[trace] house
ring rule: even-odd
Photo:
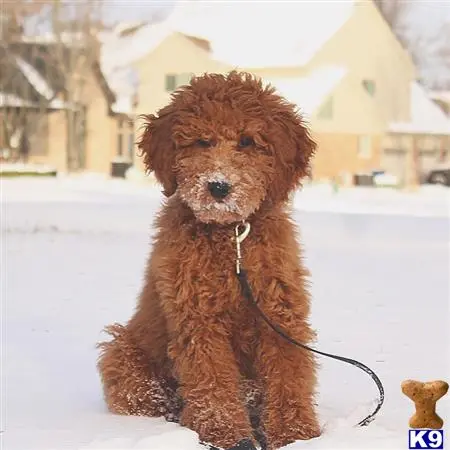
[[[0,108],[2,123],[0,138],[0,146],[7,150],[6,154],[9,159],[16,159],[18,139],[26,133],[29,143],[28,162],[48,165],[60,172],[88,171],[106,174],[110,174],[117,155],[133,155],[129,143],[129,136],[134,134],[128,111],[110,88],[99,65],[98,56],[85,54],[78,48],[74,48],[70,42],[65,42],[61,45],[47,36],[38,38],[21,37],[2,45],[0,59],[5,62],[1,77]],[[74,73],[67,68],[71,66],[80,68]],[[84,65],[77,64],[78,60],[85,61]]]
[[[226,72],[235,68],[252,72],[277,88],[280,93],[296,104],[309,121],[318,144],[318,151],[314,161],[313,174],[316,179],[350,179],[357,173],[384,170],[392,171],[403,184],[415,183],[419,178],[419,174],[434,159],[442,158],[447,148],[450,131],[444,116],[433,110],[433,121],[441,124],[430,134],[424,121],[431,112],[432,101],[416,80],[416,70],[411,58],[371,0],[344,0],[324,4],[320,2],[261,3],[253,2],[179,2],[168,19],[160,23],[140,27],[114,44],[114,52],[109,53],[109,60],[132,66],[136,72],[138,100],[135,114],[153,113],[168,102],[172,91],[177,87],[188,82],[192,76],[206,72]]]
[[[177,87],[188,82],[193,75],[199,75],[205,72],[220,72],[224,73],[230,70],[231,66],[211,59],[209,42],[199,38],[176,31],[178,26],[169,20],[154,24],[145,24],[135,27],[127,33],[118,35],[105,41],[102,48],[101,63],[103,70],[112,86],[119,85],[121,80],[125,90],[130,84],[135,86],[136,104],[132,109],[132,113],[135,118],[135,136],[139,135],[143,123],[138,119],[140,115],[154,112],[169,102],[171,94]],[[143,172],[142,158],[135,158],[135,166]]]
[[[408,180],[412,183],[420,182],[426,179],[428,172],[439,163],[450,163],[450,119],[444,112],[439,105],[432,100],[428,91],[419,82],[413,81],[410,86],[411,97],[411,106],[409,120],[404,122],[391,122],[383,139],[384,161],[384,167],[392,173],[396,173],[401,177]]]

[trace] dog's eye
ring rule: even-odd
[[[205,148],[209,148],[213,146],[213,142],[210,140],[202,139],[200,139],[196,141],[196,145],[199,147]]]
[[[248,136],[241,136],[238,144],[240,148],[244,148],[252,146],[255,144],[254,139]]]

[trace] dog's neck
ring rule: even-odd
[[[235,226],[243,221],[239,221],[225,224],[212,222],[208,223],[200,222],[195,216],[193,212],[181,199],[176,196],[172,196],[167,202],[166,206],[171,212],[168,214],[176,221],[178,226],[187,227],[190,229],[193,235],[205,235],[209,237],[218,236],[234,236]],[[253,229],[257,229],[263,226],[266,219],[271,216],[279,215],[279,212],[285,208],[285,203],[275,204],[269,204],[269,202],[263,202],[258,210],[255,211],[252,215],[245,219],[246,222],[250,223]]]

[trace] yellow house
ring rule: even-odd
[[[314,178],[348,179],[357,173],[383,169],[394,172],[402,183],[416,182],[423,160],[439,159],[443,153],[440,149],[448,145],[448,134],[443,116],[439,118],[439,127],[430,136],[419,116],[427,114],[431,101],[422,87],[415,82],[416,74],[413,62],[371,0],[347,0],[336,2],[253,3],[181,2],[167,20],[157,25],[143,26],[116,45],[123,55],[128,48],[129,60],[125,63],[134,65],[139,80],[137,114],[152,113],[168,102],[172,91],[189,80],[191,76],[207,72],[225,72],[235,68],[251,72],[272,84],[287,98],[297,104],[310,123],[319,148],[314,164]],[[424,134],[429,141],[422,151],[423,139]],[[419,97],[424,101],[412,102]],[[430,146],[437,151],[429,151]]]
[[[111,174],[115,163],[124,163],[130,166],[133,156],[134,145],[130,143],[130,139],[134,137],[133,123],[129,113],[116,102],[116,96],[110,89],[97,63],[94,63],[90,72],[86,77],[86,82],[83,88],[83,103],[79,119],[76,112],[72,116],[67,113],[69,105],[48,113],[47,135],[45,152],[40,154],[31,153],[29,161],[33,163],[50,165],[60,173],[84,171],[106,175]],[[74,132],[78,133],[79,139],[74,140],[78,148],[73,151],[79,156],[77,162],[71,163],[67,148],[69,128],[66,123],[73,116],[76,124]]]
[[[108,174],[119,165],[130,166],[134,151],[134,134],[130,104],[126,105],[122,98],[112,91],[97,60],[83,67],[83,72],[72,74],[64,73],[52,59],[52,43],[29,39],[9,46],[10,54],[4,56],[9,63],[2,79],[2,92],[0,92],[0,109],[2,120],[0,138],[2,148],[9,147],[12,151],[8,152],[9,159],[15,160],[20,149],[13,149],[26,133],[29,149],[26,159],[29,163],[49,166],[59,173],[85,171]]]

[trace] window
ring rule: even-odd
[[[122,117],[118,119],[117,142],[116,157],[122,157],[124,160],[132,162],[133,160],[135,144],[134,126],[133,121],[127,118]]]
[[[133,160],[134,152],[134,144],[135,146],[134,137],[134,133],[130,133],[128,136],[128,153],[131,160],[131,161]]]
[[[370,136],[364,135],[366,136],[359,136],[358,141],[358,157],[364,159],[368,159],[372,157],[372,143],[371,136]]]
[[[37,56],[35,62],[34,60],[34,64],[37,70],[41,75],[45,77],[46,67],[46,63],[44,59],[40,56]]]
[[[119,156],[123,156],[123,136],[121,132],[120,130],[117,136],[118,139],[117,144],[117,155]]]
[[[188,84],[194,75],[193,73],[182,73],[180,74],[166,74],[165,79],[165,88],[167,92],[171,92],[175,90],[179,87]]]
[[[318,117],[321,119],[332,119],[333,115],[333,98],[331,97],[323,104],[318,113]]]
[[[375,95],[376,87],[375,82],[372,80],[365,79],[362,83],[364,88],[366,91],[370,96],[374,96]]]
[[[87,129],[87,108],[84,104],[83,106],[79,106],[78,111],[75,112],[74,117],[74,132],[76,137],[75,144],[77,148],[78,162],[78,168],[85,168],[86,162],[86,151]]]
[[[166,75],[165,84],[165,88],[167,92],[171,92],[175,90],[176,88],[176,75]]]

